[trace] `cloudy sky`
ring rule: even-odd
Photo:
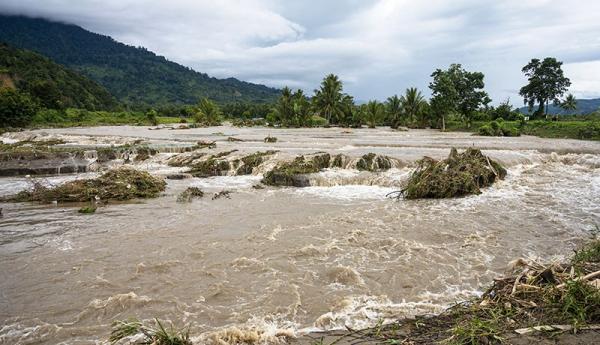
[[[434,0],[424,1],[402,0],[185,0],[0,0],[0,12],[33,15],[74,23],[92,31],[109,35],[124,43],[145,47],[172,60],[217,77],[232,77],[277,87],[286,85],[312,91],[326,73],[337,73],[344,82],[345,90],[360,100],[382,99],[415,85],[426,92],[431,72],[455,62],[462,63],[467,69],[485,72],[486,88],[496,103],[510,97],[513,104],[522,104],[517,92],[525,80],[519,70],[533,57],[555,56],[564,62],[565,73],[574,82],[570,90],[579,98],[600,97],[600,0]]]

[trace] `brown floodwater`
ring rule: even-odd
[[[423,130],[400,132],[382,128],[373,130],[313,129],[280,129],[219,127],[184,130],[158,130],[127,126],[46,130],[5,135],[14,139],[33,135],[63,138],[75,145],[120,144],[142,138],[165,152],[135,166],[159,175],[179,170],[165,166],[170,150],[202,140],[217,140],[215,152],[236,149],[241,153],[278,149],[275,161],[298,154],[321,151],[357,157],[370,151],[395,157],[401,163],[389,172],[373,174],[346,169],[331,169],[310,177],[311,187],[252,189],[271,162],[251,176],[225,176],[201,179],[169,180],[167,190],[160,198],[103,206],[93,215],[81,215],[73,205],[1,204],[0,233],[0,344],[95,344],[107,341],[112,321],[130,318],[172,320],[177,326],[190,325],[195,342],[202,344],[220,337],[231,342],[257,335],[262,342],[276,341],[280,335],[349,327],[367,327],[381,320],[440,311],[453,303],[476,295],[515,258],[551,260],[566,256],[600,225],[600,142],[531,138],[490,138]],[[508,177],[476,196],[444,200],[398,201],[386,198],[387,193],[397,189],[408,175],[414,161],[426,155],[442,159],[452,147],[466,148],[475,145],[507,166]],[[0,178],[0,195],[8,195],[28,186],[31,178]],[[191,203],[176,203],[177,194],[192,185],[201,187],[208,195]],[[96,173],[43,177],[44,183],[54,184]],[[226,189],[232,191],[231,198],[211,199],[211,194]],[[265,144],[262,139],[268,135],[279,137],[277,143]],[[229,135],[246,141],[228,142]]]

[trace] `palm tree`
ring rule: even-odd
[[[314,102],[315,109],[320,115],[324,117],[330,122],[333,120],[338,120],[342,115],[342,103],[343,95],[342,90],[343,88],[342,83],[337,76],[333,74],[329,74],[322,81],[320,89],[315,91]]]
[[[221,113],[220,109],[217,104],[207,98],[202,98],[198,105],[196,113],[194,114],[194,118],[197,123],[209,126],[220,125],[221,121]]]
[[[297,126],[306,126],[310,124],[311,115],[310,110],[310,104],[307,98],[301,89],[298,89],[293,95],[293,112],[295,121]]]
[[[401,119],[402,113],[402,106],[400,98],[396,95],[388,98],[386,104],[386,115],[391,127],[394,128],[398,128]]]
[[[282,126],[287,126],[293,121],[294,115],[294,108],[292,90],[287,86],[283,88],[282,93],[275,105],[274,112],[276,120],[280,122]]]
[[[405,94],[399,98],[404,112],[408,117],[410,122],[413,123],[416,118],[422,111],[423,107],[426,102],[421,92],[417,90],[418,89],[413,87],[406,89]]]
[[[567,111],[575,111],[577,108],[577,101],[573,94],[569,93],[566,97],[565,99],[560,105],[561,108]]]
[[[373,100],[368,102],[366,108],[365,119],[369,127],[370,128],[374,128],[383,118],[385,114],[385,108],[383,104],[375,100]]]

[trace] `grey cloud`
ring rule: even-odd
[[[572,90],[579,96],[600,95],[600,85],[592,79],[600,73],[600,42],[597,38],[600,27],[600,3],[592,0],[575,0],[567,2],[544,0],[468,0],[419,2],[407,0],[355,0],[319,1],[250,0],[242,1],[177,0],[148,2],[140,0],[67,1],[2,0],[0,12],[34,15],[74,23],[93,31],[109,35],[125,43],[144,46],[177,62],[218,77],[233,77],[280,87],[286,85],[303,88],[310,93],[326,73],[337,73],[345,81],[346,89],[358,99],[383,99],[410,86],[421,87],[426,95],[431,72],[454,62],[485,73],[488,91],[497,103],[509,96],[515,105],[522,103],[516,93],[525,80],[519,70],[532,57],[554,56],[563,60],[573,82]]]

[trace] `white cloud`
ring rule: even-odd
[[[573,82],[572,91],[579,96],[599,94],[598,75],[600,67],[596,61],[600,60],[600,2],[592,0],[553,1],[547,0],[455,0],[431,0],[427,2],[404,0],[352,0],[291,2],[282,0],[176,0],[151,2],[139,0],[51,0],[42,2],[31,0],[3,0],[0,10],[4,12],[34,14],[75,23],[93,31],[110,35],[125,43],[144,46],[175,61],[218,77],[233,77],[276,86],[290,85],[312,91],[326,73],[338,73],[346,84],[346,89],[359,99],[376,98],[382,99],[409,86],[416,86],[426,90],[432,70],[460,61],[467,69],[480,70],[486,74],[487,89],[497,102],[510,96],[514,103],[521,104],[517,92],[525,80],[519,70],[533,57],[555,56],[564,61],[566,74]]]

